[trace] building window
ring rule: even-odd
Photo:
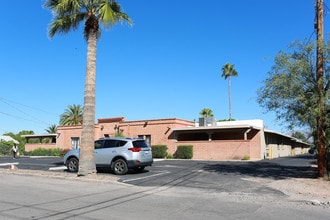
[[[151,135],[138,135],[138,138],[144,139],[146,143],[150,146],[151,146]]]
[[[148,145],[151,146],[151,135],[145,135],[145,140]]]
[[[72,137],[71,140],[71,149],[78,149],[79,147],[79,137]]]

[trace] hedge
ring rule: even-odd
[[[166,145],[155,145],[151,146],[152,150],[152,154],[153,158],[166,158],[167,156],[167,149],[168,149]]]
[[[177,150],[174,156],[176,157],[174,158],[181,159],[192,159],[193,157],[193,145],[179,145],[177,148]]]
[[[63,156],[63,152],[64,153],[62,149],[58,148],[50,149],[40,148],[38,148],[29,152],[26,152],[26,155],[31,156]]]

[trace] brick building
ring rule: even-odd
[[[308,152],[309,145],[289,136],[265,129],[262,120],[253,120],[222,122],[217,122],[200,126],[193,121],[174,118],[128,121],[123,117],[97,119],[95,126],[95,139],[103,137],[112,137],[118,132],[127,137],[139,137],[144,139],[151,145],[161,144],[167,145],[169,154],[174,154],[179,145],[193,145],[193,159],[210,160],[239,160],[247,157],[251,159],[257,159],[271,158],[294,155]],[[26,144],[25,149],[29,151],[39,147],[52,148],[59,148],[67,150],[78,148],[81,137],[82,126],[59,126],[57,130],[57,134],[50,134],[52,137],[56,135],[56,142],[43,144],[41,138],[39,144]],[[26,135],[25,138],[38,137],[38,135]],[[39,137],[46,138],[46,134]]]

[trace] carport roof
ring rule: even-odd
[[[21,137],[29,138],[33,138],[46,137],[56,137],[57,135],[58,134],[54,134],[48,133],[50,134],[35,134],[25,135],[21,135]]]
[[[4,135],[0,135],[0,141],[11,141],[17,144],[20,143],[18,141],[9,136]]]
[[[312,144],[304,142],[301,140],[291,136],[287,135],[271,130],[265,129],[265,133],[270,133],[281,136],[291,139],[291,140],[296,142],[299,143],[309,146],[313,145]]]

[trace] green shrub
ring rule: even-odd
[[[193,146],[191,145],[179,145],[177,148],[177,150],[175,154],[175,158],[182,159],[192,159],[193,155]]]
[[[63,154],[61,149],[60,148],[48,149],[42,148],[38,148],[34,150],[26,153],[27,155],[32,156],[62,156]]]
[[[166,159],[173,159],[175,157],[171,154],[167,154]]]
[[[243,155],[245,156],[241,159],[244,160],[250,160],[250,156],[246,155]]]
[[[151,146],[152,150],[152,154],[153,158],[165,158],[167,155],[167,149],[168,149],[166,145],[155,145]]]
[[[12,154],[12,150],[11,152],[13,145],[13,143],[9,142],[2,141],[1,143],[0,141],[0,155],[2,156],[6,155],[4,156]]]

